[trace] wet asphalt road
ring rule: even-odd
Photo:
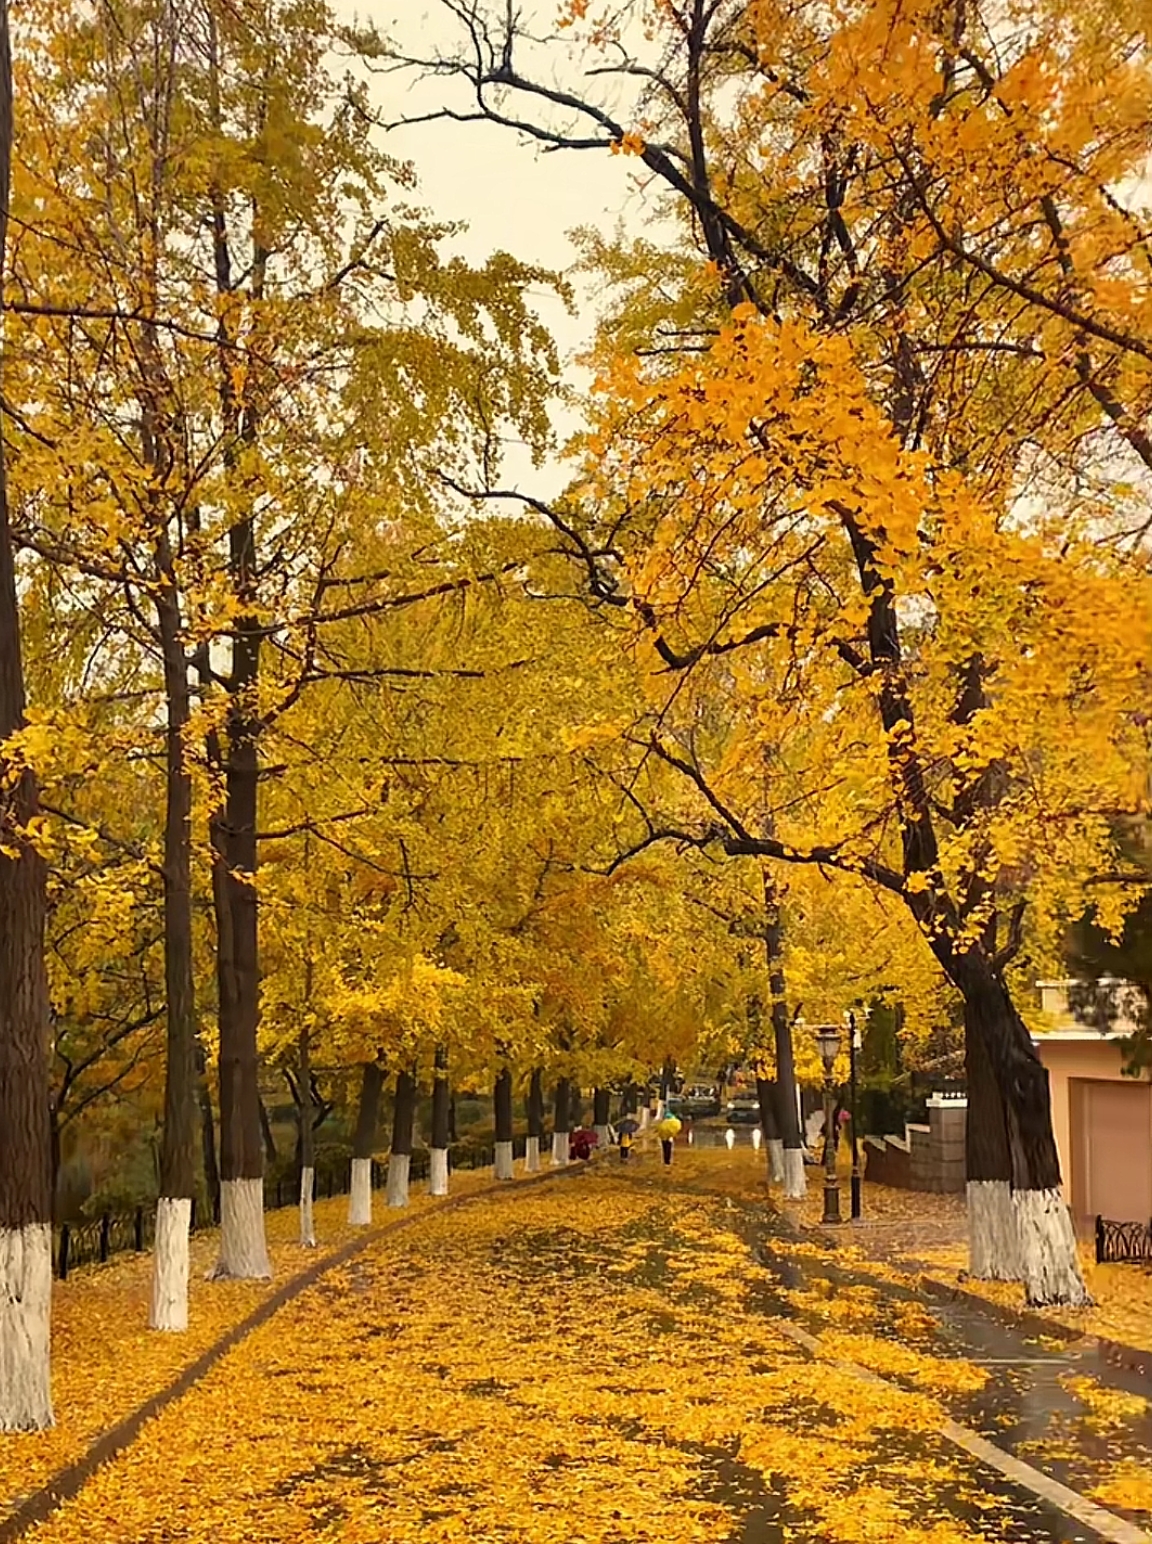
[[[745,1307],[796,1324],[813,1335],[841,1326],[816,1303],[799,1307],[790,1294],[836,1297],[849,1292],[868,1293],[873,1311],[864,1333],[938,1357],[962,1359],[985,1368],[989,1379],[980,1393],[945,1397],[951,1417],[1041,1472],[1085,1496],[1125,1458],[1152,1466],[1152,1416],[1146,1414],[1104,1431],[1093,1428],[1087,1408],[1061,1380],[1088,1376],[1105,1387],[1152,1399],[1149,1381],[1108,1365],[1093,1344],[1040,1339],[960,1296],[949,1302],[932,1301],[913,1285],[878,1279],[850,1264],[837,1264],[832,1253],[795,1255],[796,1236],[785,1220],[765,1208],[719,1195],[710,1197],[693,1187],[696,1200],[708,1200],[714,1222],[743,1240],[760,1268]],[[926,1500],[937,1517],[944,1513],[996,1544],[1099,1544],[1098,1532],[964,1453],[948,1448],[961,1475],[954,1486],[934,1481]],[[802,1520],[792,1514],[764,1478],[728,1452],[693,1450],[713,1479],[707,1497],[725,1505],[741,1519],[724,1544],[779,1544],[809,1538]],[[513,1242],[506,1260],[533,1274],[558,1270],[593,1277],[599,1267],[572,1238],[557,1252],[557,1241],[542,1235]],[[678,1241],[674,1205],[659,1222],[638,1229],[650,1247],[634,1278],[660,1290],[673,1282]],[[908,1433],[893,1434],[885,1454],[915,1464],[939,1455],[940,1439]],[[1112,1507],[1112,1511],[1140,1527],[1147,1518]],[[915,1306],[916,1333],[909,1335],[907,1308]],[[644,1180],[655,1180],[660,1168],[654,1160]]]
[[[960,1296],[949,1302],[932,1301],[913,1288],[884,1281],[875,1299],[876,1317],[868,1332],[909,1345],[908,1329],[895,1323],[901,1305],[914,1303],[922,1310],[926,1329],[911,1343],[931,1355],[961,1358],[984,1367],[990,1376],[981,1393],[949,1397],[951,1415],[1005,1450],[1084,1495],[1126,1459],[1152,1466],[1152,1411],[1102,1430],[1063,1380],[1088,1377],[1104,1387],[1152,1400],[1152,1387],[1144,1376],[1111,1366],[1093,1340],[1064,1342],[1035,1336]],[[781,1220],[758,1216],[750,1209],[728,1209],[732,1225],[749,1242],[765,1272],[758,1305],[765,1314],[789,1316],[815,1335],[829,1326],[818,1310],[800,1313],[781,1291],[810,1289],[818,1283],[829,1283],[834,1292],[878,1286],[865,1272],[837,1266],[832,1260],[794,1257],[786,1251],[792,1239]],[[1004,1509],[991,1536],[1018,1544],[1045,1538],[1059,1544],[1092,1544],[1100,1535],[988,1470],[982,1476],[989,1490],[1004,1498]],[[960,1501],[954,1514],[987,1533],[991,1518],[976,1515]],[[1120,1513],[1139,1525],[1143,1520],[1137,1513]]]
[[[949,1396],[952,1417],[1011,1454],[1084,1496],[1127,1460],[1152,1470],[1152,1378],[1114,1365],[1094,1339],[1039,1335],[959,1292],[951,1301],[928,1297],[911,1283],[881,1282],[850,1263],[838,1265],[831,1250],[822,1258],[789,1252],[797,1237],[784,1218],[763,1208],[716,1197],[714,1216],[745,1241],[764,1271],[754,1295],[758,1311],[789,1319],[816,1336],[835,1325],[827,1315],[799,1308],[786,1294],[796,1292],[874,1290],[875,1317],[867,1332],[936,1356],[958,1358],[983,1366],[989,1379],[979,1394]],[[959,1493],[949,1511],[988,1537],[1010,1544],[1096,1544],[1099,1533],[979,1464],[980,1486],[1001,1499],[1002,1507],[994,1513],[976,1510]],[[774,1500],[753,1477],[738,1475],[729,1464],[718,1493],[739,1491],[749,1509],[738,1544],[772,1544],[783,1535]],[[1100,1422],[1067,1384],[1085,1377],[1103,1388],[1147,1401],[1144,1415]],[[720,1125],[695,1125],[691,1141],[696,1148],[753,1147],[758,1130],[736,1125],[729,1133]],[[923,1329],[911,1340],[902,1306],[916,1304]],[[1108,1508],[1137,1526],[1146,1526],[1149,1517],[1112,1505]]]

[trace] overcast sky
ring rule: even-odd
[[[547,153],[493,124],[444,122],[409,125],[390,131],[385,147],[414,164],[420,183],[419,201],[438,218],[466,222],[468,230],[451,244],[470,260],[477,262],[502,249],[525,261],[564,271],[576,257],[567,233],[580,226],[594,226],[609,234],[620,224],[637,231],[648,217],[637,189],[637,161],[597,150]],[[458,25],[435,0],[335,0],[340,14],[369,18],[406,51],[423,56],[452,52],[460,36]],[[428,112],[450,99],[457,107],[468,107],[467,98],[443,80],[421,82],[414,76],[386,75],[376,81],[377,104],[389,121]],[[561,305],[542,296],[541,311],[568,361],[589,341],[593,321],[588,303],[575,318]],[[558,466],[536,474],[526,457],[509,458],[508,479],[550,497],[566,478]],[[560,44],[550,68],[554,77],[570,72],[570,80],[582,67],[576,55]],[[558,10],[557,0],[546,0],[540,11],[540,31],[552,29]]]

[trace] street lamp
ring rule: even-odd
[[[833,1072],[840,1045],[840,1030],[835,1026],[821,1026],[816,1032],[816,1039],[824,1070],[824,1121],[825,1143],[824,1163],[825,1169],[823,1225],[838,1225],[841,1221],[839,1188],[836,1167],[836,1148],[833,1130],[834,1100]]]
[[[857,1052],[862,1048],[862,1037],[856,1022],[855,1013],[851,1010],[845,1015],[849,1032],[851,1147],[852,1166],[851,1170],[850,1213],[853,1221],[860,1220],[862,1213],[862,1183],[859,1158],[857,1099]],[[863,1016],[867,1019],[869,1010],[865,1007]]]

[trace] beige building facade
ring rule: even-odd
[[[1097,1214],[1116,1221],[1152,1221],[1152,1085],[1147,1076],[1125,1076],[1120,1038],[1134,1026],[1122,1007],[1113,1033],[1103,1033],[1078,1021],[1068,1004],[1068,982],[1041,982],[1041,1005],[1054,1028],[1033,1038],[1049,1076],[1054,1130],[1060,1157],[1064,1193],[1079,1228],[1088,1230]]]

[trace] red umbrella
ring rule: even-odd
[[[590,1156],[592,1149],[598,1145],[598,1136],[596,1132],[587,1128],[579,1128],[571,1133],[569,1147],[571,1155],[580,1159],[586,1159]]]

